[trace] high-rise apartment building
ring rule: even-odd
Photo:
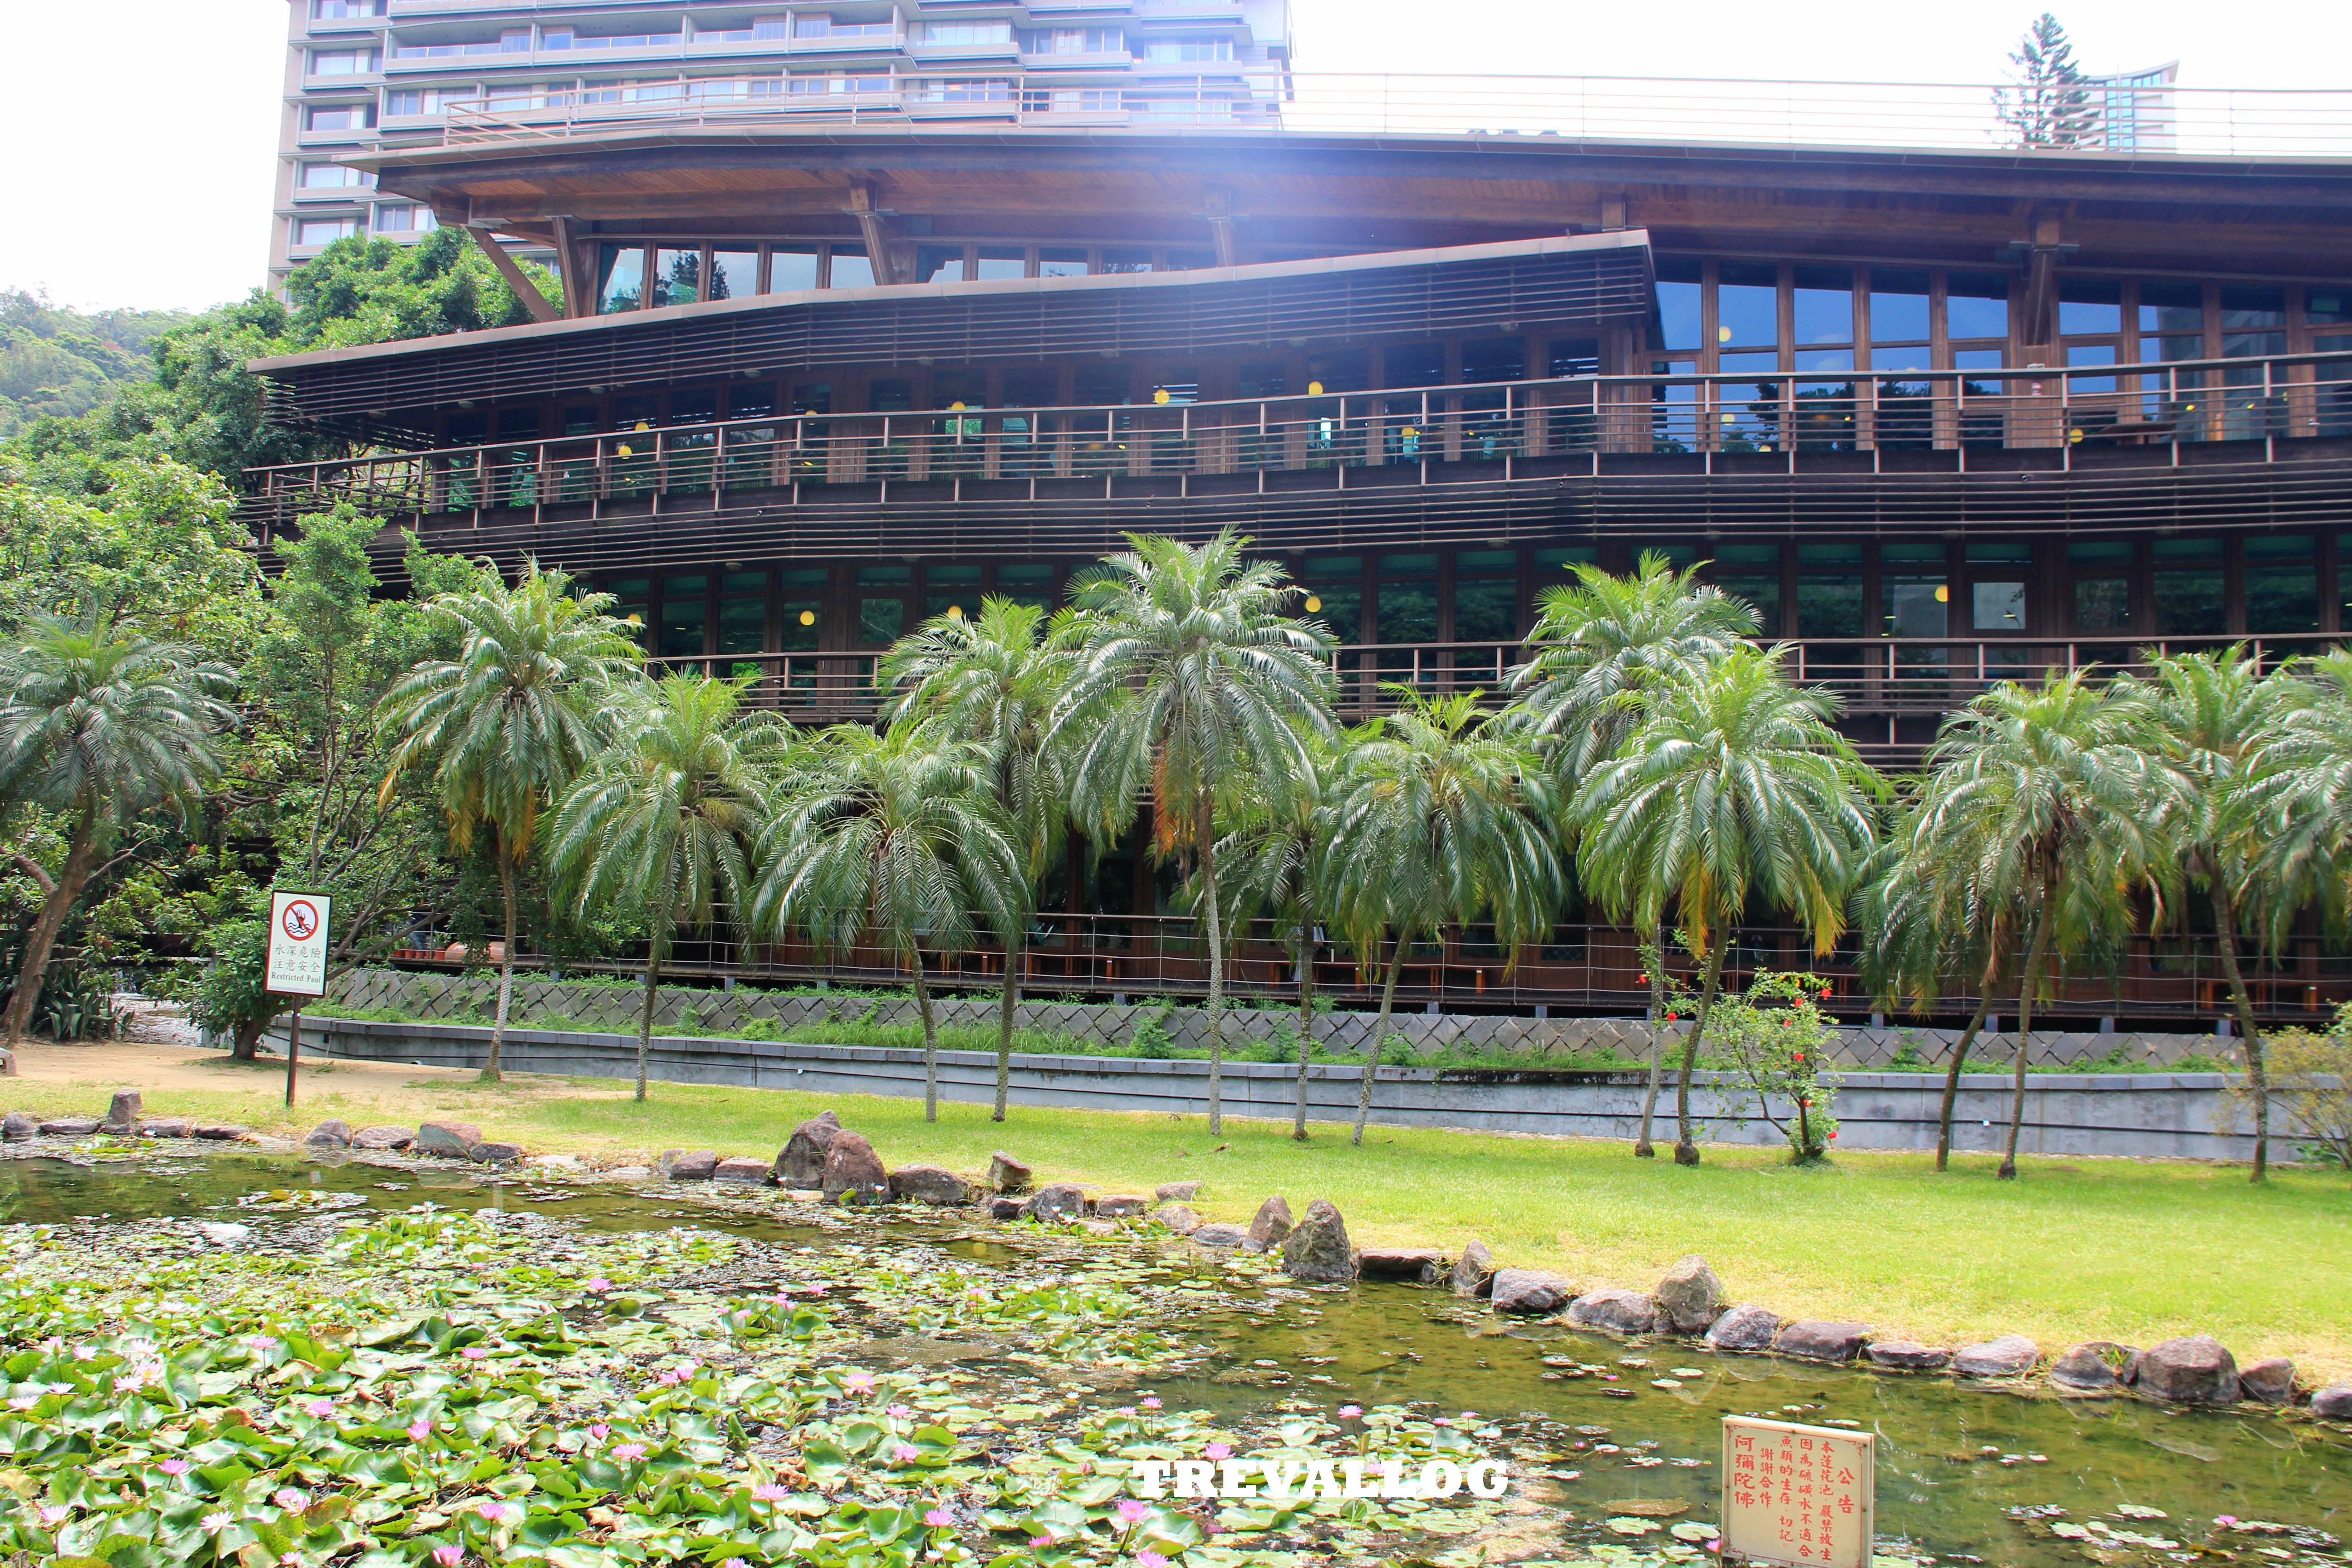
[[[1219,114],[1241,92],[1267,103],[1290,56],[1287,0],[1039,0],[1027,4],[976,4],[971,0],[698,5],[607,0],[292,0],[269,268],[272,284],[333,240],[359,233],[410,240],[436,226],[429,205],[377,193],[373,176],[336,161],[341,155],[438,142],[447,124],[546,126],[683,109],[801,105],[827,116],[863,104],[920,121],[981,122],[1014,107],[1082,121],[1134,116],[1194,117],[1205,98]]]

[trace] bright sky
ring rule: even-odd
[[[15,5],[0,62],[0,144],[14,148],[0,233],[0,288],[46,289],[60,304],[200,308],[241,295],[263,278],[287,13],[283,0],[116,0],[94,11],[56,3]],[[2007,53],[2044,0],[1947,0],[1916,6],[1895,0],[1822,0],[1780,11],[1743,0],[1609,5],[1580,0],[1291,0],[1302,71],[1534,73],[1954,82],[2000,80]],[[2344,89],[2352,81],[2352,6],[2337,0],[2053,0],[2085,70],[2105,73],[2181,59],[2183,86]]]

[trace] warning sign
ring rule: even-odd
[[[322,894],[273,891],[264,991],[271,994],[310,997],[325,994],[331,898]]]
[[[1799,1568],[1869,1568],[1874,1533],[1874,1440],[1873,1434],[1727,1415],[1723,1421],[1723,1540],[1726,1557]]]

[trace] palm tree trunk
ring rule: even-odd
[[[2011,1117],[2004,1156],[1997,1173],[1998,1179],[2013,1180],[2017,1174],[2016,1153],[2021,1130],[2032,1001],[2051,938],[2051,928],[2054,923],[2054,912],[2050,907],[2050,894],[2045,887],[2032,942],[2027,954],[2019,994],[2019,1024]]]
[[[2259,1184],[2266,1179],[2270,1117],[2266,1071],[2262,1044],[2238,958],[2236,913],[2233,900],[2217,871],[2210,883],[2217,927],[2217,946],[2242,1040],[2241,1050],[2245,1060],[2255,1109],[2255,1146],[2250,1181]]]
[[[1297,1066],[1295,1082],[1294,1141],[1307,1142],[1307,1082],[1314,1028],[1313,986],[1313,930],[1311,923],[1302,921],[1297,952],[1297,987],[1300,1019]]]
[[[1704,975],[1701,1000],[1692,1026],[1685,1040],[1685,1047],[1678,1073],[1676,1110],[1678,1133],[1674,1157],[1677,1165],[1696,1166],[1701,1160],[1691,1135],[1689,1089],[1698,1047],[1718,992],[1722,966],[1730,934],[1727,924],[1712,946]]]
[[[937,1121],[937,1032],[931,999],[926,982],[926,973],[919,942],[909,946],[912,986],[922,1026],[925,1078],[925,1121]]]
[[[1654,1149],[1652,1140],[1654,1110],[1661,1087],[1664,1036],[1663,1030],[1665,1011],[1664,933],[1662,921],[1652,926],[1649,962],[1651,997],[1651,1058],[1638,1137],[1633,1152],[1639,1158],[1654,1158]]]
[[[649,940],[644,983],[644,997],[636,1050],[635,1097],[639,1103],[646,1100],[650,1035],[656,1009],[660,963],[658,944]]]
[[[1381,1004],[1360,1087],[1359,1099],[1351,1139],[1351,1145],[1360,1146],[1373,1082],[1391,1017],[1393,999],[1412,933],[1400,931],[1382,991]]]
[[[478,1077],[478,1081],[500,1082],[503,1039],[509,1022],[518,926],[517,905],[513,863],[502,842],[498,858],[504,902],[505,923],[498,994],[492,1031],[486,1062]]]
[[[1023,933],[1006,945],[1004,980],[1001,1002],[1000,1025],[992,1121],[1003,1122],[1006,1120],[1009,1088],[1009,1066],[1019,994],[1019,969],[1025,944],[1025,925]]]
[[[46,892],[39,910],[27,936],[26,951],[7,1011],[5,1062],[0,1060],[0,1076],[19,1076],[18,1054],[42,987],[43,980],[58,937],[74,904],[92,874],[98,854],[98,816],[96,805],[86,802],[70,837],[62,871]]]
[[[1210,1057],[1208,1131],[1214,1136],[1222,1131],[1222,1031],[1224,976],[1221,918],[1213,858],[1213,806],[1204,792],[1196,809],[1195,840],[1201,858],[1202,895],[1206,907],[1210,974],[1207,1025]]]
[[[1939,1112],[1939,1127],[1935,1168],[1940,1173],[1948,1169],[1956,1100],[1960,1079],[1970,1047],[1980,1030],[1990,1004],[1990,984],[1989,980],[1980,989],[1979,1001],[1957,1043],[1946,1077]]]

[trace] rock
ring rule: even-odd
[[[1258,1249],[1269,1249],[1284,1242],[1294,1227],[1294,1221],[1286,1199],[1278,1194],[1264,1200],[1247,1229],[1250,1246]]]
[[[2230,1352],[2209,1335],[2179,1337],[2147,1348],[2139,1360],[2137,1387],[2150,1397],[2175,1404],[2217,1405],[2234,1404],[2239,1396],[2239,1375]]]
[[[39,1126],[39,1131],[45,1135],[60,1136],[83,1136],[96,1132],[100,1127],[100,1119],[91,1117],[71,1117],[43,1121]]]
[[[1141,1215],[1150,1205],[1150,1201],[1138,1194],[1111,1194],[1099,1197],[1094,1201],[1093,1211],[1096,1215],[1107,1218],[1121,1218]]]
[[[419,1124],[413,1148],[416,1153],[467,1157],[473,1146],[483,1140],[478,1127],[469,1123],[429,1120]]]
[[[253,1135],[248,1128],[238,1124],[209,1123],[199,1122],[193,1127],[193,1137],[202,1141],[241,1142],[251,1140]]]
[[[142,1108],[142,1095],[135,1089],[121,1089],[113,1093],[109,1110],[99,1130],[110,1133],[128,1134],[140,1120]]]
[[[827,1148],[820,1188],[827,1200],[846,1205],[886,1201],[891,1192],[887,1170],[865,1136],[844,1129],[835,1132]]]
[[[1654,1331],[1657,1326],[1657,1314],[1652,1299],[1644,1293],[1616,1289],[1591,1291],[1570,1302],[1569,1319],[1580,1325],[1622,1335],[1637,1335]]]
[[[1090,1216],[1081,1216],[1074,1222],[1077,1227],[1096,1236],[1108,1237],[1118,1234],[1118,1227],[1114,1221]]]
[[[1493,1306],[1497,1311],[1538,1315],[1554,1313],[1567,1306],[1579,1294],[1574,1284],[1562,1277],[1539,1271],[1504,1268],[1491,1276],[1490,1294]]]
[[[1660,1329],[1685,1335],[1701,1334],[1716,1321],[1721,1310],[1721,1284],[1703,1258],[1692,1254],[1682,1258],[1666,1271],[1652,1292]]]
[[[1188,1203],[1196,1196],[1205,1184],[1196,1180],[1161,1184],[1155,1190],[1155,1197],[1163,1202]]]
[[[304,1140],[306,1145],[316,1147],[341,1148],[349,1147],[352,1141],[352,1133],[348,1124],[340,1119],[328,1119],[310,1131]]]
[[[2004,1378],[2020,1376],[2031,1370],[2040,1354],[2037,1344],[2023,1336],[2011,1332],[1986,1342],[1962,1348],[1954,1358],[1953,1369],[1958,1375],[1977,1378]]]
[[[2117,1368],[2127,1364],[2138,1353],[2130,1348],[2108,1342],[2086,1342],[2071,1347],[2050,1365],[2046,1374],[2049,1384],[2060,1389],[2079,1392],[2103,1392],[2116,1388],[2121,1381]]]
[[[2310,1408],[2314,1415],[2327,1419],[2352,1420],[2352,1383],[2337,1383],[2316,1391],[2312,1397]]]
[[[1421,1279],[1430,1270],[1442,1277],[1448,1260],[1441,1248],[1366,1247],[1358,1252],[1356,1258],[1358,1272],[1365,1278]]]
[[[2294,1364],[2290,1359],[2266,1358],[2239,1370],[2240,1391],[2242,1398],[2275,1405],[2284,1405],[2292,1403],[2294,1386]]]
[[[710,1180],[714,1174],[719,1159],[714,1151],[666,1149],[657,1157],[657,1169],[664,1179],[675,1182]]]
[[[963,1177],[937,1165],[918,1163],[900,1167],[889,1174],[889,1186],[892,1196],[913,1199],[937,1206],[960,1206],[971,1201],[972,1186]]]
[[[39,1135],[40,1122],[27,1112],[13,1111],[0,1119],[0,1141],[12,1142],[32,1141]]]
[[[1025,1192],[1029,1187],[1034,1174],[1031,1166],[1003,1151],[996,1151],[992,1156],[987,1180],[990,1187],[998,1193],[1004,1194]]]
[[[1198,1229],[1202,1223],[1193,1210],[1182,1204],[1171,1203],[1161,1205],[1152,1211],[1151,1216],[1171,1231],[1181,1234],[1189,1234]]]
[[[1704,1336],[1710,1346],[1720,1351],[1769,1352],[1784,1321],[1776,1314],[1753,1303],[1736,1305],[1721,1314]]]
[[[251,1235],[251,1226],[242,1224],[201,1221],[194,1224],[194,1228],[206,1240],[221,1246],[228,1246],[243,1240]]]
[[[403,1127],[377,1125],[359,1129],[351,1135],[352,1147],[365,1150],[397,1151],[411,1148],[415,1136],[409,1129]]]
[[[1841,1363],[1856,1359],[1867,1325],[1852,1322],[1801,1321],[1785,1324],[1772,1342],[1772,1348],[1779,1353],[1797,1359]]]
[[[1040,1220],[1048,1223],[1062,1223],[1082,1217],[1085,1212],[1085,1197],[1081,1189],[1074,1184],[1054,1183],[1041,1188],[1023,1204],[1020,1212],[1022,1218]]]
[[[1495,1266],[1492,1252],[1484,1242],[1474,1237],[1468,1240],[1446,1279],[1446,1284],[1454,1295],[1475,1299],[1490,1294],[1495,1275]]]
[[[1188,1239],[1199,1245],[1213,1247],[1239,1247],[1247,1238],[1246,1229],[1237,1225],[1217,1222],[1199,1226],[1188,1234]]]
[[[193,1135],[194,1122],[185,1118],[160,1117],[141,1120],[136,1125],[137,1135],[145,1138],[166,1139],[186,1139]]]
[[[772,1163],[756,1156],[740,1155],[719,1160],[711,1173],[711,1179],[716,1183],[750,1186],[766,1185],[772,1177]]]
[[[1327,1200],[1318,1198],[1310,1203],[1306,1215],[1289,1229],[1282,1243],[1283,1271],[1293,1278],[1310,1281],[1337,1282],[1354,1279],[1358,1269],[1340,1212]]]
[[[789,1187],[811,1188],[821,1185],[825,1157],[832,1140],[842,1130],[835,1113],[828,1109],[814,1118],[796,1125],[773,1163],[773,1174],[780,1184]]]
[[[1926,1346],[1916,1342],[1906,1340],[1889,1340],[1871,1342],[1865,1349],[1866,1358],[1874,1365],[1888,1369],[1928,1371],[1941,1369],[1952,1360],[1953,1353],[1948,1348]]]
[[[988,1206],[991,1218],[1000,1221],[1009,1221],[1019,1217],[1024,1205],[1019,1198],[1000,1195],[991,1199]]]

